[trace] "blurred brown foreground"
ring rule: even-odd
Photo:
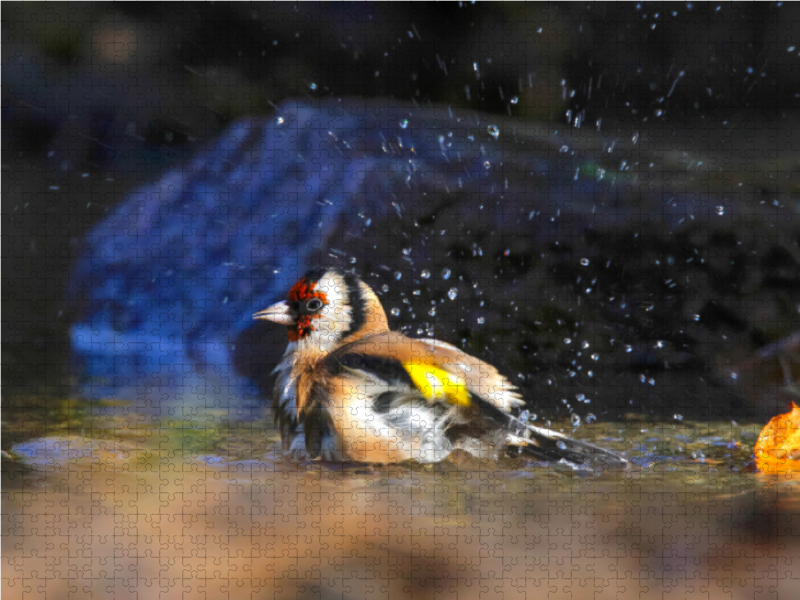
[[[146,451],[98,440],[87,446],[76,436],[59,442],[73,445],[73,459],[60,463],[46,460],[33,467],[6,462],[3,477],[3,598],[371,598],[547,598],[551,599],[792,598],[800,588],[800,496],[796,482],[722,469],[702,462],[679,470],[668,462],[644,469],[588,474],[530,466],[520,470],[458,456],[432,470],[406,466],[386,468],[288,464],[269,454],[264,460],[229,462],[154,449]]]

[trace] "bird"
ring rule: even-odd
[[[276,377],[272,404],[275,423],[281,434],[282,449],[298,460],[386,464],[414,461],[421,463],[441,462],[457,448],[479,458],[498,458],[504,454],[524,454],[545,462],[562,462],[576,468],[628,464],[620,455],[543,427],[535,426],[517,413],[526,404],[517,388],[493,366],[440,339],[412,338],[391,329],[380,299],[354,272],[334,267],[312,268],[293,285],[284,299],[254,314],[253,319],[270,321],[287,327],[288,347],[273,373]]]

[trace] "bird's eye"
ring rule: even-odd
[[[310,311],[315,312],[322,309],[323,305],[322,300],[315,298],[311,298],[306,304],[306,308]]]

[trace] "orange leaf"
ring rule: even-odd
[[[800,408],[792,401],[792,410],[788,413],[776,416],[763,428],[755,445],[754,451],[757,467],[764,472],[784,474],[791,472],[800,473]]]

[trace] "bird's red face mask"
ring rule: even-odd
[[[288,338],[292,343],[305,338],[314,330],[313,320],[319,318],[322,311],[329,302],[325,293],[316,289],[317,282],[310,282],[305,278],[298,281],[290,290],[286,301],[278,303],[254,315],[254,318],[268,320],[288,326]]]

